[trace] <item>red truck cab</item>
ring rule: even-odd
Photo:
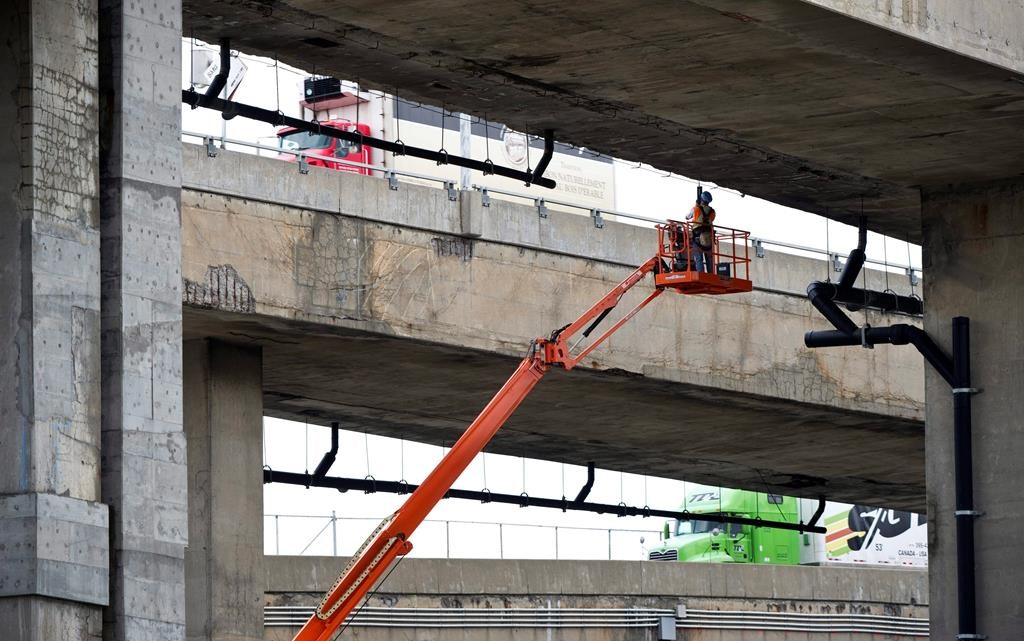
[[[287,126],[277,132],[281,152],[279,158],[293,162],[297,161],[297,156],[287,152],[303,151],[312,155],[307,157],[308,165],[319,166],[337,170],[369,175],[372,171],[367,168],[348,164],[353,163],[371,164],[371,149],[357,142],[342,140],[328,135],[301,131]],[[321,124],[348,131],[358,132],[367,137],[371,135],[369,126],[361,123],[352,123],[346,120],[326,120]],[[315,156],[323,156],[322,160]]]

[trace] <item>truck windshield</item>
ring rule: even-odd
[[[280,148],[287,151],[291,151],[313,149],[321,149],[330,147],[331,143],[331,137],[326,135],[312,133],[301,131],[297,131],[279,136],[279,144]]]
[[[688,520],[686,521],[677,521],[677,535],[696,534],[711,533],[716,527],[722,532],[726,532],[730,534],[738,534],[741,530],[742,526],[738,524],[726,524],[703,520]]]

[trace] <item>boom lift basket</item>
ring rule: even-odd
[[[753,291],[749,275],[749,232],[718,226],[713,226],[713,238],[711,248],[703,253],[711,258],[712,272],[697,271],[695,254],[702,251],[694,246],[693,237],[694,226],[692,222],[671,220],[657,226],[659,239],[658,250],[660,265],[655,276],[655,286],[669,288],[685,294],[727,294]]]

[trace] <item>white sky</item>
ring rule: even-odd
[[[645,557],[640,537],[656,542],[663,520],[588,514],[445,499],[431,514],[430,520],[539,525],[543,528],[502,526],[501,546],[507,558],[555,558],[555,527],[558,526],[558,558],[608,558],[636,559]],[[325,516],[337,513],[337,552],[350,553],[384,516],[395,510],[405,498],[387,494],[367,494],[272,484],[264,486],[265,544],[267,553],[298,554],[331,554],[334,532]],[[856,245],[856,228],[710,185],[719,224],[751,231],[751,236],[825,249],[827,224],[829,249],[845,254]],[[420,482],[441,457],[441,447],[342,431],[340,452],[330,475],[396,481],[403,478],[412,483]],[[693,202],[696,182],[677,175],[667,176],[651,167],[616,161],[615,174],[616,210],[654,218],[681,217]],[[586,480],[586,468],[527,459],[524,487],[522,458],[487,454],[487,488],[494,492],[558,498],[564,495],[572,499]],[[248,71],[233,99],[298,116],[303,80],[308,74],[264,58],[242,56]],[[265,462],[275,470],[295,472],[311,471],[329,446],[330,430],[316,426],[305,426],[271,418],[265,419]],[[427,523],[413,536],[414,556],[499,557],[498,527],[494,525],[452,524],[447,531],[443,523]],[[589,501],[676,509],[684,496],[683,482],[599,470]],[[183,107],[182,130],[275,146],[275,127],[239,118],[224,122],[215,111]],[[868,257],[904,265],[908,263],[908,243],[869,233]],[[475,490],[484,489],[483,464],[479,456],[455,486]],[[186,39],[183,48],[183,87],[188,87],[192,43]],[[920,270],[920,247],[909,246],[909,262]],[[269,515],[302,515],[322,517],[317,519]],[[581,310],[594,301],[580,301]]]

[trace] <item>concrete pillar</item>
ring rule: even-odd
[[[1019,594],[1024,578],[1024,566],[1019,557],[1024,544],[1024,422],[1024,298],[1020,289],[1024,283],[1024,181],[927,191],[923,195],[923,215],[926,317],[925,329],[949,352],[951,345],[951,318],[960,315],[971,318],[972,385],[984,391],[973,398],[974,507],[985,514],[976,521],[977,631],[991,639],[1019,638],[1024,617],[1024,601]],[[931,369],[926,374],[926,438],[930,558],[931,638],[954,639],[957,632],[953,458],[953,405],[949,386]]]
[[[62,2],[55,0],[14,0],[0,4],[0,130],[2,137],[0,160],[0,543],[0,635],[5,641],[96,640],[100,633],[102,606],[108,602],[108,512],[100,501],[100,232],[97,175],[98,106],[96,33],[98,16],[89,2]]]
[[[189,496],[189,545],[186,551],[186,628],[189,641],[254,641],[263,639],[263,578],[262,389],[262,350],[211,340],[187,341],[184,352],[185,422],[189,455],[188,478]]]
[[[98,0],[101,104],[100,161],[102,252],[102,398],[103,499],[111,508],[112,549],[110,606],[104,613],[103,638],[113,641],[180,641],[185,635],[184,552],[187,536],[185,436],[182,427],[180,222],[181,149],[180,138],[180,55],[181,9],[179,0]]]

